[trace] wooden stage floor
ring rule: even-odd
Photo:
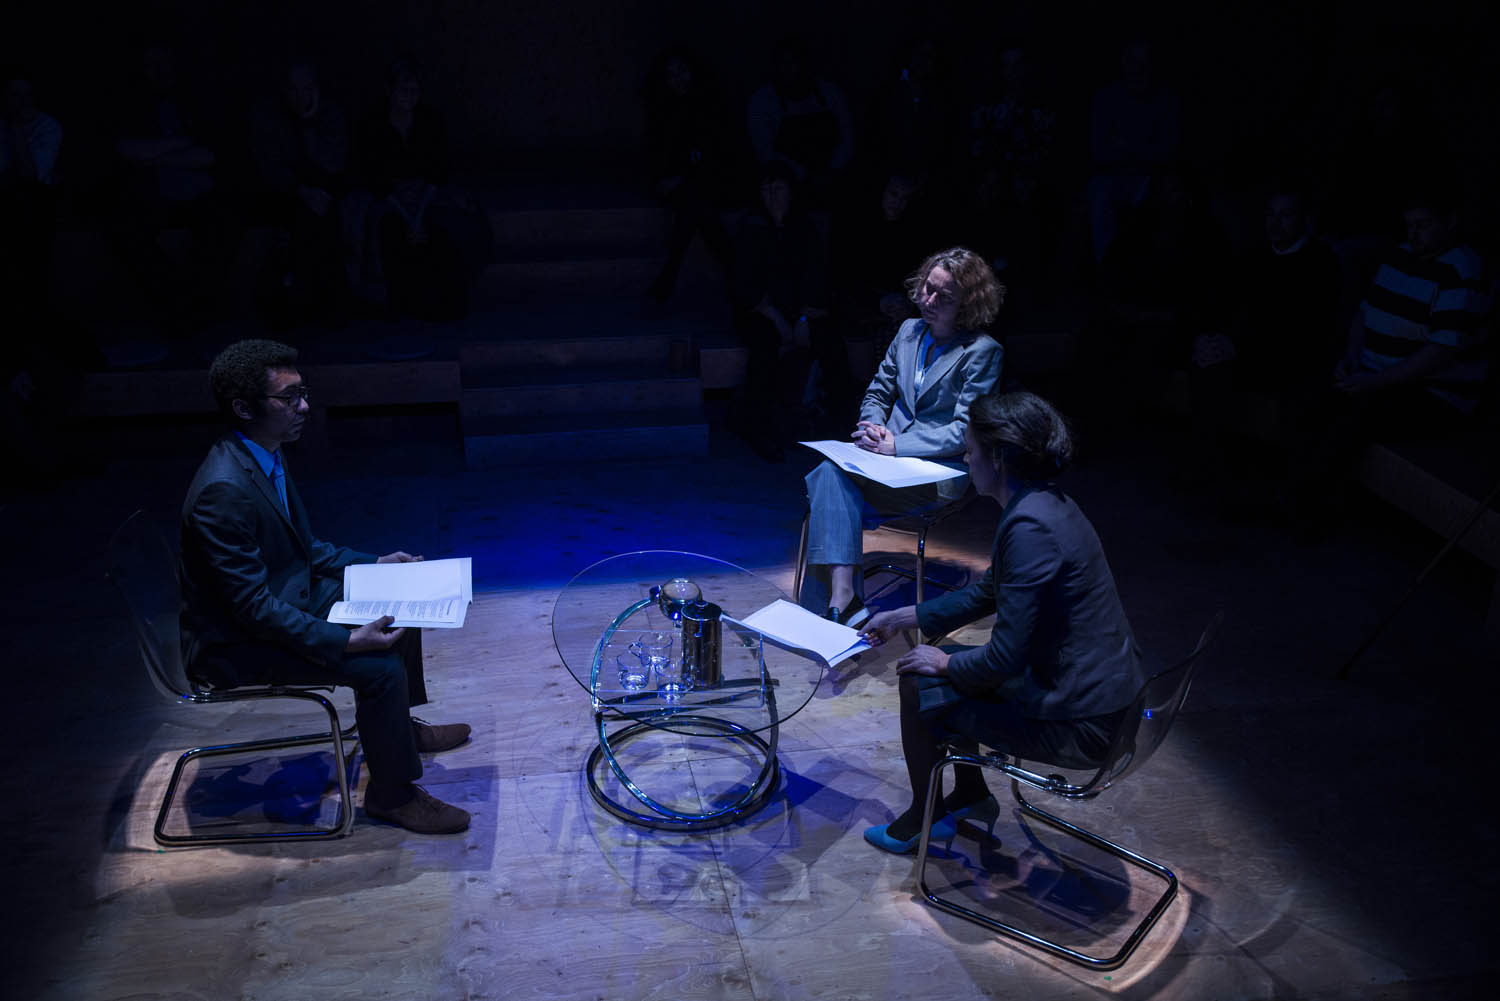
[[[19,813],[6,854],[8,998],[77,999],[939,999],[1095,997],[1202,999],[1479,997],[1496,972],[1485,931],[1497,889],[1482,759],[1467,754],[1483,715],[1433,678],[1478,679],[1481,610],[1462,575],[1440,579],[1392,629],[1350,684],[1330,680],[1341,658],[1422,563],[1422,544],[1353,530],[1312,550],[1291,545],[1269,526],[1225,525],[1165,488],[1152,458],[1119,454],[1081,467],[1070,487],[1101,531],[1142,644],[1165,661],[1184,652],[1215,607],[1230,620],[1180,723],[1148,767],[1093,803],[1058,811],[1171,866],[1183,890],[1130,963],[1109,975],[1056,963],[925,905],[915,896],[912,861],[870,849],[860,832],[905,806],[892,651],[826,677],[810,705],[781,729],[782,784],[773,802],[746,822],[699,835],[646,832],[613,819],[590,800],[580,769],[594,739],[587,695],[558,664],[549,625],[562,574],[610,552],[683,544],[745,564],[789,588],[804,466],[758,467],[748,488],[729,458],[651,467],[465,473],[443,467],[402,479],[336,469],[298,474],[323,534],[352,544],[414,547],[388,524],[416,525],[417,544],[438,555],[475,553],[481,589],[464,630],[426,636],[431,720],[473,723],[472,742],[426,760],[426,787],[475,813],[466,835],[422,838],[359,816],[351,836],[336,842],[160,851],[150,829],[174,755],[191,745],[309,727],[312,715],[276,708],[173,707],[149,689],[106,584],[98,545],[133,505],[169,512],[192,464],[73,484],[6,505],[9,564],[39,568],[25,585],[10,577],[17,698],[6,737],[8,801]],[[1152,885],[1005,813],[991,842],[966,828],[942,870],[1009,915],[1036,909],[1045,925],[1080,946],[1106,949],[1135,918]],[[220,794],[266,812],[246,783],[312,781],[312,796],[285,789],[272,808],[278,817],[318,814],[330,760],[305,749],[200,776],[194,810],[212,811]],[[693,798],[743,781],[747,763],[713,739],[662,737],[637,751],[639,774]],[[995,511],[980,504],[932,546],[938,563],[960,571],[986,559]],[[673,484],[713,518],[689,530],[673,497],[642,499],[640,484]],[[30,525],[78,525],[67,559],[54,561]],[[965,868],[981,856],[992,877]]]

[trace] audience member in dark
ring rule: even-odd
[[[345,318],[347,283],[342,199],[349,191],[349,127],[343,111],[325,95],[313,65],[294,61],[281,73],[278,99],[265,101],[256,109],[252,123],[252,152],[260,177],[269,222],[284,233],[287,240],[271,266],[267,306],[273,323],[280,325],[311,319],[337,325]]]
[[[784,444],[794,430],[790,425],[791,412],[802,402],[808,366],[779,364],[780,357],[810,349],[822,372],[830,412],[849,404],[847,349],[828,320],[824,240],[793,193],[798,189],[788,165],[774,160],[763,167],[758,205],[744,216],[736,238],[736,329],[749,354],[742,402],[730,421],[764,459],[780,461]]]
[[[39,109],[30,76],[18,68],[3,71],[3,101],[0,105],[0,299],[7,350],[0,366],[0,446],[7,461],[6,487],[28,489],[51,478],[76,471],[89,460],[76,454],[59,431],[76,411],[79,373],[97,362],[97,347],[87,333],[66,327],[52,306],[53,248],[57,227],[64,131],[56,118]]]
[[[837,85],[816,75],[803,42],[790,37],[779,42],[771,55],[771,81],[752,93],[748,103],[748,133],[759,163],[782,162],[788,166],[794,179],[802,186],[810,205],[820,207],[829,204],[835,195],[835,182],[844,175],[854,153],[854,133],[852,119],[844,93]]]
[[[215,107],[203,85],[181,80],[172,50],[160,43],[144,49],[140,83],[126,93],[117,116],[116,151],[125,168],[113,235],[120,255],[173,328],[192,322],[192,316],[222,301],[229,274],[234,232],[232,213],[218,175],[218,156],[209,133],[223,121],[223,107]],[[192,246],[184,267],[173,263],[164,252],[159,239],[162,231],[183,228],[192,234]]]
[[[1229,471],[1226,464],[1230,451],[1225,435],[1233,388],[1275,398],[1279,422],[1272,432],[1286,455],[1306,433],[1310,411],[1326,391],[1328,369],[1342,349],[1334,340],[1339,292],[1339,265],[1331,248],[1315,234],[1304,186],[1281,183],[1267,198],[1264,223],[1265,241],[1248,254],[1228,285],[1234,295],[1226,307],[1240,311],[1228,330],[1199,334],[1194,341],[1190,366],[1195,444],[1199,459],[1193,467],[1207,479]],[[1253,479],[1265,480],[1263,468],[1257,463]]]
[[[1091,151],[1094,167],[1088,186],[1088,208],[1095,261],[1102,261],[1119,233],[1121,213],[1140,204],[1147,194],[1151,178],[1176,160],[1180,142],[1179,97],[1155,80],[1152,47],[1146,40],[1136,39],[1125,44],[1121,57],[1122,78],[1098,90],[1091,108]]]
[[[1104,325],[1087,348],[1087,364],[1104,380],[1095,403],[1119,403],[1123,397],[1139,402],[1161,399],[1170,373],[1184,365],[1199,334],[1227,331],[1232,317],[1226,293],[1231,277],[1228,245],[1182,174],[1168,170],[1151,179],[1145,199],[1127,215],[1125,225],[1101,265],[1099,277]]]
[[[1436,431],[1447,430],[1475,411],[1488,374],[1485,324],[1491,308],[1491,287],[1480,255],[1461,241],[1458,207],[1450,191],[1436,185],[1411,194],[1404,202],[1405,241],[1378,270],[1350,325],[1347,349],[1335,369],[1335,387],[1348,403],[1382,431],[1400,427]]]
[[[848,340],[873,340],[875,359],[882,357],[901,324],[917,314],[905,285],[911,263],[931,251],[935,230],[921,207],[922,187],[917,178],[899,173],[888,175],[878,193],[861,198],[835,226],[832,257],[835,288],[836,319]]]
[[[1304,187],[1285,184],[1267,198],[1264,218],[1265,241],[1248,255],[1232,286],[1238,286],[1239,316],[1229,333],[1200,335],[1194,346],[1194,360],[1199,368],[1213,367],[1220,358],[1229,364],[1238,385],[1288,401],[1303,401],[1326,388],[1327,370],[1343,349],[1332,336],[1337,317],[1339,266],[1331,248],[1316,235]]]
[[[960,114],[953,101],[954,89],[942,49],[937,41],[924,36],[912,43],[894,74],[876,96],[875,133],[862,157],[871,158],[878,172],[896,171],[917,176],[930,176],[950,170],[957,157],[961,137]]]
[[[1326,163],[1327,175],[1324,184],[1327,194],[1326,228],[1337,239],[1394,236],[1393,219],[1398,219],[1403,207],[1398,204],[1404,185],[1422,172],[1422,164],[1442,160],[1432,117],[1420,115],[1410,86],[1394,75],[1379,79],[1352,114],[1345,114],[1335,125],[1335,148]]]
[[[473,198],[450,183],[450,156],[446,127],[441,114],[422,101],[422,81],[416,64],[401,59],[390,67],[386,97],[358,135],[357,152],[362,179],[375,199],[365,214],[364,266],[386,290],[386,301],[395,312],[431,320],[450,320],[463,316],[470,284],[488,253],[489,229]]]
[[[954,247],[929,255],[911,276],[906,286],[922,317],[905,322],[879,365],[860,405],[858,423],[851,436],[856,446],[872,453],[923,458],[961,470],[970,404],[1000,385],[1004,349],[982,330],[995,321],[1006,292],[984,260],[966,248]],[[867,616],[858,568],[862,555],[862,527],[936,508],[963,495],[969,481],[962,476],[919,486],[896,488],[850,473],[831,461],[823,461],[806,476],[809,506],[805,577],[800,598],[803,606],[844,624],[857,625]]]
[[[30,329],[46,313],[50,286],[52,251],[58,206],[59,160],[64,130],[56,119],[38,108],[31,79],[17,71],[5,72],[3,116],[0,120],[0,248],[0,293],[8,320],[22,330]]]
[[[700,237],[726,281],[732,266],[732,243],[720,214],[732,175],[733,154],[728,130],[729,111],[711,85],[698,61],[685,49],[670,49],[655,62],[646,81],[647,142],[654,194],[662,200],[669,213],[666,260],[648,293],[659,302],[669,299],[676,287],[679,271],[695,236]]]
[[[1424,187],[1407,195],[1404,216],[1407,239],[1379,267],[1351,322],[1346,349],[1333,371],[1334,392],[1324,395],[1326,408],[1307,445],[1293,461],[1291,491],[1279,501],[1297,530],[1316,538],[1334,521],[1355,478],[1354,465],[1362,446],[1371,441],[1452,440],[1472,425],[1488,373],[1487,319],[1492,308],[1491,287],[1481,256],[1461,241],[1459,212],[1450,192],[1441,187]]]
[[[59,181],[57,170],[63,131],[58,121],[38,108],[32,83],[28,77],[17,73],[5,73],[4,116],[0,124],[0,180],[8,192],[32,186],[53,188]]]
[[[0,110],[0,250],[0,301],[4,302],[5,325],[12,333],[13,346],[0,370],[0,444],[16,470],[36,471],[46,456],[38,448],[36,335],[49,312],[47,303],[57,205],[58,162],[63,132],[56,119],[38,109],[31,80],[17,70],[4,72],[4,103]]]
[[[1056,218],[1060,211],[1054,156],[1056,113],[1039,91],[1028,51],[1019,44],[1010,44],[1001,49],[992,69],[996,78],[982,100],[970,111],[968,151],[972,172],[969,224],[977,230],[968,237],[994,263],[1003,257],[1008,276],[1026,272],[1025,286],[1037,288],[1053,244]]]

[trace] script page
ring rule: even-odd
[[[827,620],[793,603],[780,599],[753,613],[742,621],[744,625],[788,646],[811,651],[820,657],[831,667],[845,659],[870,648],[853,628]]]
[[[892,487],[905,487],[937,482],[965,475],[963,469],[956,470],[936,462],[912,457],[887,456],[862,449],[850,442],[825,440],[821,441],[805,441],[799,443],[819,452],[842,469]]]
[[[460,628],[472,598],[472,558],[463,558],[403,563],[351,565],[344,570],[344,601],[335,603],[328,616],[329,621],[345,624],[363,624],[389,614],[395,618],[394,627]]]
[[[378,564],[357,564],[344,568],[344,600],[399,600],[422,601],[445,599],[472,600],[472,558],[464,557],[417,562]]]
[[[468,603],[459,598],[430,600],[356,600],[336,602],[330,609],[328,621],[341,624],[362,625],[388,615],[393,616],[392,628],[408,627],[419,628],[459,628],[464,624]]]

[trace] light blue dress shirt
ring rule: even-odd
[[[269,452],[241,432],[235,432],[247,447],[268,479],[273,484],[282,503],[284,511],[289,514],[284,467],[279,452]]]

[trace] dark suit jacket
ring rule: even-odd
[[[350,564],[375,562],[376,556],[324,543],[312,535],[304,507],[288,471],[286,486],[289,512],[283,508],[276,490],[238,436],[232,433],[216,442],[194,477],[180,515],[181,554],[179,568],[182,596],[180,622],[184,661],[190,673],[214,647],[251,643],[271,643],[323,665],[341,659],[348,641],[349,629],[323,619],[330,602],[341,595],[343,569]]]
[[[1143,663],[1097,535],[1078,507],[1058,489],[1046,487],[1019,493],[1006,508],[996,534],[991,567],[980,581],[917,606],[918,623],[925,634],[942,634],[995,612],[997,618],[988,644],[951,654],[948,675],[960,693],[1012,701],[1029,717],[1039,719],[1079,719],[1108,714],[1128,706],[1146,680]]]

